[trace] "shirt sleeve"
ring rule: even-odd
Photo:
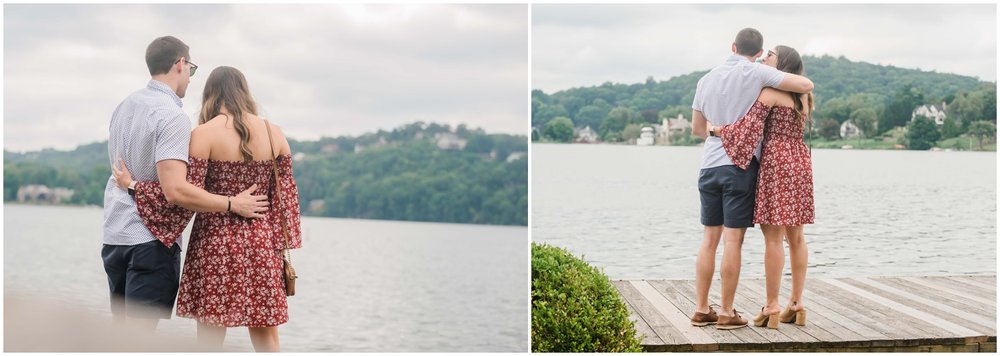
[[[761,83],[762,87],[777,87],[781,82],[784,79],[785,73],[773,67],[768,66],[763,64],[755,63],[757,70],[756,72]]]
[[[757,100],[746,115],[735,123],[730,125],[721,126],[719,129],[722,145],[733,164],[741,169],[746,170],[751,162],[758,143],[763,139],[765,121],[770,114],[771,108]]]
[[[186,114],[167,111],[159,111],[153,115],[163,116],[157,120],[155,156],[155,162],[172,159],[182,161],[188,164],[189,148],[191,136],[191,124]]]
[[[703,108],[704,104],[704,99],[701,93],[702,82],[704,79],[704,77],[698,81],[692,105],[692,109],[697,111],[704,112]]]
[[[181,235],[183,231],[194,214],[194,212],[167,201],[161,185],[158,181],[143,181],[136,184],[135,200],[138,213],[144,224],[154,236],[166,246],[171,247]],[[200,160],[193,157],[189,165],[186,180],[199,188],[204,188],[207,172],[207,160]]]
[[[280,184],[275,185],[274,190],[270,191],[272,205],[271,212],[268,217],[272,230],[272,234],[275,238],[274,245],[281,249],[288,248],[293,249],[302,247],[300,212],[300,204],[297,186],[293,176],[291,155],[281,155],[276,159],[278,167],[278,173],[280,180]],[[287,240],[284,232],[287,230]]]

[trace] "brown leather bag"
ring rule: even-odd
[[[286,219],[280,218],[282,232],[285,242],[285,246],[283,260],[283,271],[286,293],[287,296],[295,296],[295,281],[298,277],[293,266],[292,267],[290,252],[288,244],[288,232]],[[271,148],[273,167],[275,182],[275,196],[280,206],[281,196],[281,187],[277,164],[277,157],[275,156],[272,137],[269,122],[264,119],[267,129],[269,141]]]

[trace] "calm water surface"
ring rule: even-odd
[[[806,226],[805,232],[810,254],[810,277],[969,274],[996,274],[996,161],[996,153],[850,150],[813,150],[816,211],[816,224]],[[532,240],[564,247],[603,269],[612,278],[656,278],[693,279],[695,260],[703,232],[699,217],[699,197],[697,186],[702,147],[644,147],[613,145],[570,145],[532,144]],[[742,277],[763,277],[763,237],[758,229],[748,229],[743,248]]]
[[[283,351],[525,351],[529,350],[530,300],[528,233],[525,227],[508,227],[320,218],[303,218],[304,249],[293,250],[292,258],[299,276],[296,296],[290,298],[290,322],[279,327]],[[4,292],[45,297],[110,317],[106,277],[100,257],[103,211],[99,208],[4,205]],[[160,331],[195,337],[195,321],[174,316],[160,324]],[[230,328],[225,347],[232,350],[252,350],[246,328]]]

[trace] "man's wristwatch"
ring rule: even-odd
[[[136,186],[137,182],[135,181],[131,181],[127,188],[128,194],[133,197],[134,197],[136,193]]]
[[[709,136],[716,137],[718,137],[715,130],[716,128],[714,127],[708,131]]]

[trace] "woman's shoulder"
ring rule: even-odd
[[[794,106],[794,102],[789,92],[783,91],[775,88],[765,87],[761,92],[758,98],[759,101],[769,106]]]

